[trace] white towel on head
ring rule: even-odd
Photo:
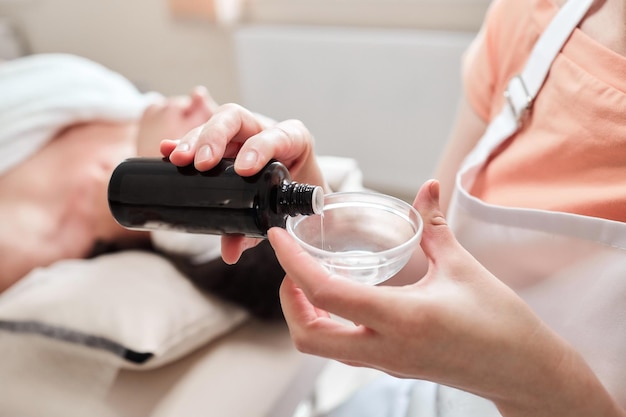
[[[29,157],[55,136],[59,131],[73,124],[95,120],[110,121],[130,121],[140,118],[147,105],[162,98],[159,94],[153,93],[143,94],[128,80],[121,75],[101,65],[87,59],[67,54],[37,54],[12,60],[0,64],[0,175]]]

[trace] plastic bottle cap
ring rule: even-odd
[[[324,192],[322,187],[318,186],[313,190],[312,203],[313,213],[316,214],[321,214],[323,210],[324,206]]]

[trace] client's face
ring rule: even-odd
[[[6,224],[0,237],[0,262],[3,266],[3,275],[0,280],[0,291],[23,276],[34,267],[46,266],[61,259],[86,257],[97,242],[116,243],[120,248],[143,243],[147,237],[146,233],[129,231],[116,224],[108,208],[107,193],[108,181],[113,170],[122,159],[134,156],[159,156],[159,143],[162,139],[179,137],[206,121],[211,116],[216,106],[204,89],[197,89],[191,95],[171,98],[147,108],[140,122],[119,124],[95,121],[68,127],[30,158],[0,177],[0,217],[14,219]],[[29,215],[15,216],[16,212]]]

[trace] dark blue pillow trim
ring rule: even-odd
[[[72,330],[35,321],[12,321],[0,320],[0,330],[16,333],[22,333],[35,334],[70,343],[77,344],[96,349],[104,350],[114,354],[130,362],[137,364],[143,364],[153,357],[153,353],[138,352],[131,350],[120,344],[104,337],[90,335]]]

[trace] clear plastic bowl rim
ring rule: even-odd
[[[381,210],[395,211],[406,210],[414,215],[417,220],[416,230],[413,236],[401,244],[392,248],[377,252],[377,254],[398,257],[393,253],[404,253],[404,249],[415,245],[421,238],[423,231],[423,220],[418,212],[412,205],[401,199],[385,194],[372,191],[346,191],[342,192],[334,192],[325,195],[324,211],[328,206],[339,205],[349,205],[350,201],[357,203],[361,203],[365,206],[379,206]],[[286,226],[289,233],[300,245],[317,258],[330,258],[343,256],[341,252],[333,252],[324,250],[310,244],[300,239],[296,234],[294,229],[298,224],[308,216],[301,216],[291,217],[287,219]],[[344,198],[346,197],[357,197],[369,200],[352,200],[348,198],[346,202],[341,201],[336,203],[325,201],[337,198]],[[369,258],[372,254],[364,253],[362,254],[351,254],[351,258]],[[409,216],[403,216],[408,223],[414,225]],[[394,207],[384,207],[390,205]]]

